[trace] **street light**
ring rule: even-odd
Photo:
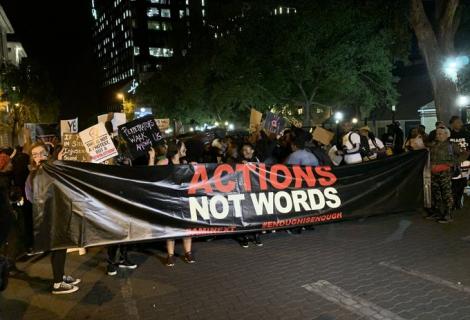
[[[470,104],[470,100],[469,96],[466,96],[462,95],[458,97],[456,103],[457,101],[457,106],[461,107],[465,107],[469,105]]]
[[[228,121],[225,121],[224,125],[227,126],[229,125]]]
[[[468,56],[459,56],[455,57],[449,57],[444,61],[443,66],[443,71],[446,76],[447,77],[452,80],[452,81],[457,82],[458,78],[458,73],[460,69],[467,65],[470,61]]]
[[[353,118],[352,121],[353,124],[357,124],[358,123],[358,119],[357,118]]]
[[[342,112],[337,112],[334,114],[334,118],[337,122],[338,123],[342,121],[344,116]]]
[[[233,129],[234,131],[234,125],[233,124],[229,124],[228,126],[228,130],[232,131]]]
[[[125,98],[123,93],[118,93],[117,95],[117,99],[125,101],[124,100]]]

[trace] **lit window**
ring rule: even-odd
[[[161,12],[161,17],[168,18],[172,17],[171,16],[171,12],[170,9],[162,9]]]
[[[148,29],[151,30],[161,30],[161,27],[160,22],[156,21],[148,21]]]
[[[149,53],[151,56],[160,57],[169,57],[173,56],[173,49],[169,48],[162,48],[150,47],[149,49]]]
[[[147,11],[147,15],[148,17],[152,17],[159,16],[159,10],[156,8],[149,8]]]
[[[184,17],[184,10],[179,10],[179,17],[182,18]]]
[[[171,23],[167,22],[163,22],[161,23],[162,25],[162,29],[163,31],[167,31],[172,30],[172,26]]]
[[[189,16],[189,8],[186,8],[186,16]]]
[[[162,57],[163,55],[163,49],[161,48],[150,47],[149,50],[149,54],[152,56],[158,57]]]
[[[205,17],[205,9],[202,9],[202,16]]]
[[[186,6],[189,6],[189,0],[186,0]]]
[[[205,0],[201,0],[201,5],[204,6],[205,6]]]

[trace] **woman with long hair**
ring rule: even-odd
[[[168,165],[170,166],[184,164],[186,163],[184,159],[186,156],[186,147],[184,142],[176,140],[169,143],[166,148],[162,147],[157,147],[157,152],[152,148],[149,152],[149,166],[156,165]],[[183,238],[184,258],[185,262],[190,263],[196,263],[191,251],[192,247],[192,238],[188,237]],[[174,257],[175,239],[170,239],[166,241],[167,247],[167,253],[166,266],[170,267],[174,267]],[[166,150],[166,156],[164,159],[160,154],[160,158],[155,165],[155,160],[156,154],[158,151],[161,155],[162,150]]]
[[[53,275],[53,279],[52,294],[66,294],[75,292],[79,289],[76,285],[82,281],[65,274],[66,249],[62,249],[60,250],[55,250],[51,252],[51,263]],[[26,182],[25,189],[26,198],[29,202],[34,203],[33,183],[38,171],[44,163],[48,161],[49,157],[49,153],[45,144],[41,143],[36,143],[31,146],[30,153],[31,166],[29,175]],[[61,154],[59,154],[59,161],[61,158]]]

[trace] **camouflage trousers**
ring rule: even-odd
[[[432,205],[433,208],[439,210],[442,208],[446,210],[453,208],[454,204],[454,200],[452,190],[452,173],[449,171],[443,171],[445,172],[433,173],[431,176],[431,183]]]

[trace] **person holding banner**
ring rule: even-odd
[[[242,146],[241,150],[242,158],[240,159],[240,163],[245,164],[256,163],[260,163],[259,159],[255,156],[255,151],[254,147],[251,143],[247,142],[245,142]],[[243,248],[248,248],[250,239],[249,240],[248,234],[243,234],[238,240],[240,244]],[[255,245],[259,247],[263,246],[263,244],[261,240],[261,234],[260,232],[256,232],[255,234],[254,232],[254,237],[253,241]]]
[[[65,274],[66,249],[61,250],[56,250],[51,252],[51,263],[53,275],[53,279],[52,294],[67,294],[75,292],[79,289],[76,285],[82,281]],[[31,158],[31,170],[26,182],[25,188],[25,192],[27,200],[34,204],[33,188],[35,176],[42,165],[48,160],[49,156],[46,145],[42,143],[36,143],[31,146],[30,156]]]
[[[177,165],[184,164],[183,158],[187,157],[186,156],[186,147],[183,141],[179,140],[171,141],[168,145],[166,157],[168,159],[159,159],[156,165],[167,165],[172,166]],[[188,237],[183,238],[184,258],[184,262],[191,264],[196,262],[191,252],[192,248],[192,238]],[[166,266],[170,267],[174,267],[174,257],[175,239],[168,239],[166,245],[167,243],[167,253]],[[156,152],[153,147],[149,152],[149,166],[155,165]],[[156,149],[165,150],[159,146]]]

